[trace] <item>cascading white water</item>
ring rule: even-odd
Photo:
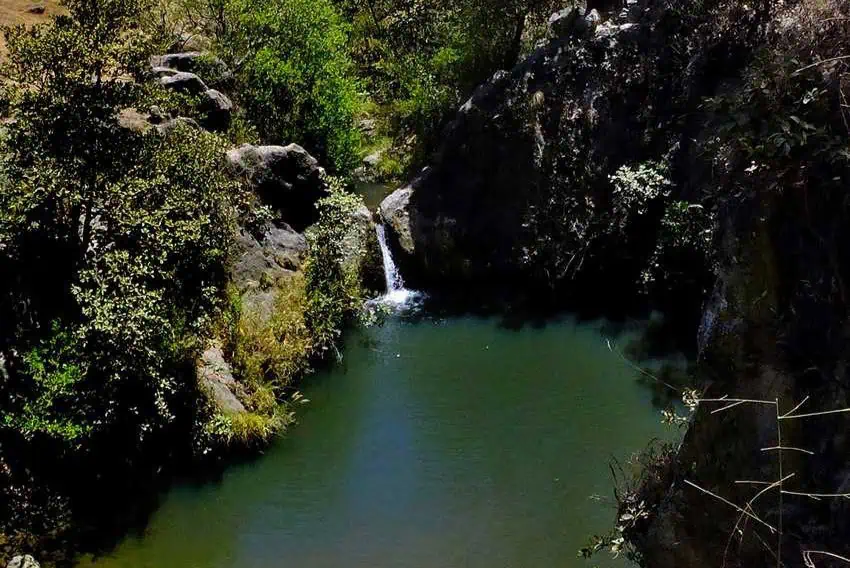
[[[386,239],[385,228],[383,224],[376,224],[377,236],[381,251],[387,292],[389,294],[395,291],[404,290],[404,282],[394,261]]]
[[[376,227],[377,236],[382,256],[383,266],[387,292],[380,300],[381,303],[387,304],[398,308],[408,306],[421,298],[421,294],[406,289],[404,285],[404,281],[393,257],[386,239],[385,225],[378,223]]]

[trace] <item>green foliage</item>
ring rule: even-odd
[[[271,439],[294,421],[294,415],[281,405],[276,405],[271,413],[246,412],[235,414],[216,414],[205,426],[205,433],[214,440],[215,445],[237,449],[258,448],[267,445]]]
[[[230,145],[218,136],[188,128],[141,134],[120,127],[119,110],[131,106],[145,110],[155,104],[179,113],[193,102],[126,80],[148,65],[149,45],[138,24],[143,5],[126,0],[75,0],[68,4],[68,13],[49,25],[5,30],[10,55],[2,68],[7,111],[14,120],[6,124],[0,144],[0,308],[0,353],[5,362],[0,410],[0,461],[16,489],[21,478],[33,487],[0,492],[4,502],[48,502],[51,517],[38,520],[36,508],[0,521],[3,531],[34,530],[43,536],[64,528],[67,518],[83,519],[87,500],[76,495],[90,478],[113,486],[153,470],[134,465],[158,463],[189,438],[192,420],[200,416],[194,363],[223,307],[232,245],[237,224],[250,228],[265,221],[265,209],[256,205],[254,195],[228,175],[224,152]],[[269,402],[268,393],[258,388],[246,403],[267,425],[247,420],[233,427],[233,432],[264,431],[285,420],[285,413]]]
[[[612,194],[612,215],[621,230],[634,215],[641,216],[647,214],[652,203],[667,197],[670,193],[671,183],[666,177],[664,167],[655,163],[648,162],[640,164],[636,167],[622,166],[609,178],[614,187]]]
[[[709,286],[712,279],[713,270],[715,218],[704,206],[678,201],[670,204],[667,208],[661,222],[655,249],[643,276],[644,284],[648,286],[652,293],[659,294],[669,290],[671,286],[681,286],[687,283],[702,288]]]
[[[128,104],[145,104],[146,92],[119,78],[119,73],[138,71],[147,54],[135,39],[140,4],[121,0],[88,0],[68,3],[69,13],[49,25],[6,30],[10,58],[3,72],[14,82],[6,94],[15,120],[9,127],[2,165],[4,184],[0,199],[0,265],[16,276],[0,283],[0,346],[22,354],[14,368],[10,391],[0,405],[3,425],[24,437],[47,436],[80,446],[88,439],[87,451],[97,451],[96,441],[101,435],[129,436],[128,448],[142,449],[146,441],[174,423],[181,399],[194,390],[193,359],[222,303],[232,238],[238,221],[249,224],[257,214],[253,196],[226,175],[225,142],[213,135],[182,127],[165,136],[136,134],[119,127],[116,111]]]
[[[361,202],[359,198],[344,191],[340,181],[331,179],[331,195],[321,200],[319,204],[320,216],[319,221],[308,233],[309,257],[304,270],[306,280],[307,308],[305,316],[306,325],[312,335],[317,355],[322,356],[335,346],[346,323],[359,311],[364,299],[358,264],[346,262],[345,242],[352,229],[351,224],[352,215]]]
[[[369,95],[378,105],[397,142],[403,145],[413,135],[417,140],[413,151],[421,160],[431,148],[446,121],[476,86],[499,69],[511,68],[527,45],[542,35],[546,19],[553,11],[564,7],[562,3],[546,0],[512,0],[505,2],[490,0],[459,1],[453,0],[425,1],[421,0],[336,0],[352,23],[351,53],[358,66]]]
[[[33,405],[72,417],[82,416],[95,427],[78,427],[75,436],[92,430],[105,431],[120,425],[140,431],[139,441],[173,421],[175,398],[193,386],[190,378],[182,375],[221,304],[231,241],[237,219],[247,213],[251,198],[223,174],[222,144],[216,137],[185,128],[164,139],[152,135],[139,146],[138,160],[115,182],[106,186],[90,205],[93,219],[85,253],[68,276],[73,283],[60,316],[75,332],[63,334],[31,352],[19,379],[33,387],[22,388],[8,416],[27,415]],[[45,197],[24,185],[10,188],[4,195],[16,204],[12,211],[34,204],[28,211],[44,212],[37,200]],[[30,223],[18,227],[17,241],[24,243],[38,236],[45,226],[70,223],[68,219],[46,218],[43,225],[29,214]],[[65,390],[39,392],[46,382],[67,373],[68,368],[75,369],[75,381],[62,383]],[[46,194],[57,200],[63,196],[61,183]],[[26,247],[10,251],[26,257]],[[36,298],[24,300],[35,305],[41,302]],[[65,362],[72,345],[74,357]],[[58,253],[65,249],[64,243],[57,243]],[[30,290],[35,297],[41,290]]]
[[[336,171],[346,172],[356,165],[359,143],[359,135],[353,122],[360,104],[360,98],[347,48],[347,29],[330,0],[265,0],[259,3],[242,0],[234,0],[226,5],[229,33],[221,49],[229,59],[240,61],[235,94],[263,140],[269,143],[297,142],[324,160]]]
[[[85,417],[85,406],[80,404],[77,390],[85,374],[76,357],[79,346],[72,333],[55,327],[47,340],[24,355],[24,375],[30,377],[25,392],[18,391],[11,396],[20,400],[20,412],[4,414],[2,418],[5,426],[14,429],[30,440],[39,435],[58,438],[70,442],[78,440],[90,432],[92,425]]]
[[[644,450],[633,455],[625,464],[615,461],[611,465],[611,470],[614,475],[617,515],[614,529],[607,534],[594,536],[589,539],[589,543],[578,551],[578,557],[588,559],[606,550],[615,558],[622,556],[634,563],[640,564],[641,558],[640,551],[634,545],[633,539],[645,530],[653,512],[651,503],[658,503],[658,497],[669,486],[676,454],[676,445],[656,440],[650,443]]]

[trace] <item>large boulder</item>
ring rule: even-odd
[[[204,114],[204,125],[211,130],[226,130],[230,124],[233,108],[233,103],[227,96],[217,90],[209,89],[202,96],[202,101],[200,105],[200,109]]]
[[[650,73],[634,74],[634,61],[621,54],[639,53],[649,45],[642,26],[624,29],[616,19],[611,34],[595,35],[603,18],[598,11],[571,8],[552,19],[554,37],[509,71],[499,71],[474,91],[442,133],[440,146],[421,175],[385,201],[380,209],[397,262],[410,286],[454,292],[461,290],[557,299],[577,296],[587,287],[595,294],[627,303],[638,300],[638,280],[652,249],[663,210],[652,209],[645,226],[628,225],[623,237],[603,233],[603,216],[610,207],[614,192],[610,177],[622,165],[642,162],[646,156],[670,152],[670,140],[649,133],[679,116],[649,89]],[[623,74],[633,77],[627,86]]]
[[[118,122],[120,126],[133,132],[141,133],[145,133],[155,128],[158,133],[162,135],[167,135],[181,127],[186,127],[194,129],[200,129],[201,125],[195,120],[187,117],[167,117],[162,115],[156,107],[152,108],[150,113],[143,113],[132,107],[121,110],[118,115]]]
[[[348,266],[355,266],[359,272],[364,286],[367,290],[382,291],[384,287],[384,277],[382,259],[373,215],[364,204],[351,213],[348,224],[348,231],[343,241],[344,264]]]
[[[390,229],[399,248],[408,255],[414,254],[416,245],[413,235],[413,229],[410,218],[410,200],[414,190],[410,185],[395,191],[385,198],[380,205],[379,213],[382,220]]]
[[[39,564],[32,556],[28,555],[19,555],[12,558],[10,562],[8,563],[7,568],[40,568]]]
[[[195,95],[201,95],[209,90],[207,86],[200,77],[193,73],[182,72],[178,72],[171,75],[165,75],[159,78],[159,82],[164,87],[179,92]]]
[[[161,78],[161,77],[172,76],[176,75],[179,71],[175,69],[171,68],[158,66],[153,66],[150,72],[155,76]]]
[[[192,72],[196,73],[205,70],[211,70],[218,75],[225,75],[228,71],[227,65],[219,58],[209,53],[198,51],[190,51],[151,57],[151,67],[161,67],[174,69],[183,72]]]
[[[255,189],[262,200],[276,211],[281,219],[300,232],[318,219],[318,212],[315,206],[318,200],[327,195],[328,187],[326,182],[324,169],[320,167],[318,161],[303,148],[295,143],[285,146],[255,146],[246,144],[227,152],[227,158],[231,168],[234,173],[245,178]]]
[[[241,230],[237,238],[237,256],[231,271],[231,279],[240,292],[270,288],[295,273],[301,266],[307,251],[306,239],[287,225],[281,224],[268,226],[263,234],[258,237],[245,230]]]

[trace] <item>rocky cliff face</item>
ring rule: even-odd
[[[824,188],[825,192],[806,206],[804,194],[791,192],[765,200],[731,203],[723,221],[717,284],[705,311],[700,334],[700,370],[708,385],[703,398],[739,398],[777,402],[779,415],[790,414],[798,404],[804,403],[792,416],[848,408],[848,325],[844,283],[848,274],[846,209],[826,204],[838,197]],[[661,568],[677,566],[762,566],[775,561],[772,554],[781,549],[784,566],[804,566],[806,550],[822,550],[847,556],[850,509],[845,498],[810,498],[801,494],[844,494],[850,490],[850,422],[846,413],[777,420],[777,407],[769,404],[744,404],[714,413],[727,404],[714,402],[700,404],[670,472],[669,488],[659,496],[657,512],[637,540],[647,566]],[[751,511],[766,524],[746,519],[728,505],[695,489],[690,482],[742,506],[766,487],[740,482],[750,480],[772,483],[783,478],[782,490],[789,492],[780,499],[777,490],[768,490],[753,503]],[[784,533],[782,545],[768,525]],[[816,566],[832,566],[828,558],[820,557]],[[778,445],[794,448],[779,455]]]
[[[429,169],[384,202],[380,213],[390,228],[405,275],[433,288],[479,283],[507,289],[550,289],[590,302],[632,295],[664,237],[675,199],[711,211],[718,224],[713,239],[715,283],[707,296],[673,294],[669,308],[701,311],[688,332],[698,339],[702,398],[760,399],[716,412],[724,403],[700,404],[680,448],[662,468],[654,469],[637,494],[648,513],[627,532],[643,564],[652,568],[774,565],[778,555],[785,566],[845,565],[812,549],[850,557],[848,500],[803,494],[842,495],[850,491],[850,413],[798,416],[849,407],[847,288],[850,264],[846,187],[850,176],[846,99],[850,91],[850,70],[844,57],[850,50],[850,6],[845,2],[803,0],[743,3],[716,0],[700,3],[638,0],[615,12],[599,15],[568,11],[552,18],[554,38],[510,72],[499,72],[460,109]],[[622,165],[649,162],[667,163],[666,198],[648,200],[639,215],[611,178]],[[613,213],[626,206],[625,220]]]
[[[679,46],[666,42],[667,28],[682,34],[683,20],[660,2],[629,0],[621,11],[604,14],[578,9],[556,13],[550,22],[553,38],[510,72],[500,71],[476,90],[444,132],[443,143],[421,175],[387,199],[380,208],[383,219],[389,224],[400,267],[413,285],[439,289],[471,287],[515,295],[521,290],[561,297],[589,289],[595,292],[583,296],[610,303],[629,302],[653,249],[665,207],[660,199],[648,205],[646,214],[616,220],[610,213],[619,197],[610,178],[620,167],[659,159],[671,163],[673,179],[684,177],[680,167],[688,150],[688,129],[676,128],[697,95],[710,93],[717,83],[701,84],[685,68],[705,66],[676,51]],[[689,198],[685,188],[674,197]]]

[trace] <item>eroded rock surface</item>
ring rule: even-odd
[[[40,568],[39,563],[30,555],[19,555],[12,558],[12,560],[8,563],[7,568]]]
[[[228,152],[227,157],[232,171],[237,175],[242,176],[252,185],[263,200],[278,213],[283,220],[297,230],[303,230],[319,218],[315,205],[318,200],[327,195],[328,186],[324,179],[325,172],[316,159],[296,143],[285,146],[256,146],[245,144]]]
[[[162,86],[169,89],[194,95],[201,95],[210,89],[199,76],[193,73],[183,72],[177,72],[172,74],[163,74],[159,81]]]
[[[225,359],[224,354],[220,347],[214,346],[207,349],[203,354],[198,364],[197,373],[200,386],[210,399],[216,406],[218,410],[227,414],[244,413],[246,409],[235,393],[241,390],[239,385],[233,376],[231,368]]]

